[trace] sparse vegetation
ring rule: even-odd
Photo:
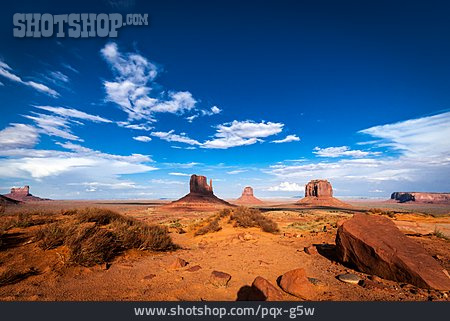
[[[206,225],[202,227],[195,232],[195,236],[203,235],[209,233],[220,231],[222,228],[221,226],[220,228],[219,222],[220,216],[218,216],[213,219]]]
[[[70,252],[70,262],[85,266],[90,266],[109,261],[124,250],[133,249],[156,251],[166,251],[178,248],[173,242],[166,227],[152,225],[148,225],[142,222],[128,218],[110,210],[102,209],[88,208],[70,214],[70,218],[49,225],[39,230],[36,234],[36,240],[40,242],[39,246],[44,249],[48,250],[63,245],[68,247]]]
[[[437,230],[439,229],[435,229],[434,233],[432,234],[435,236],[439,238],[446,239],[444,240],[450,241],[450,238],[443,233],[444,232]]]
[[[239,207],[233,210],[230,216],[230,221],[234,221],[235,226],[244,227],[244,228],[253,227],[261,227],[262,230],[266,232],[273,233],[279,232],[278,226],[275,222],[270,219],[266,217],[258,210],[245,207]]]
[[[397,214],[393,211],[380,209],[381,208],[372,208],[368,210],[368,214],[377,215],[385,215],[391,218],[395,218],[395,214]]]

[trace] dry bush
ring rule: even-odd
[[[94,222],[99,225],[106,225],[111,223],[114,221],[121,221],[125,222],[131,220],[115,212],[107,209],[93,208],[85,208],[76,212],[76,216],[79,222],[83,223],[84,222]]]
[[[246,228],[251,227],[261,227],[262,230],[266,232],[273,233],[279,232],[278,226],[275,222],[268,218],[262,215],[262,213],[258,210],[245,207],[239,207],[233,210],[230,217],[230,221],[234,221],[235,226],[237,226]]]
[[[75,230],[73,234],[67,237],[66,241],[70,251],[70,256],[69,260],[74,263],[84,266],[90,266],[110,261],[115,255],[119,253],[120,248],[115,239],[114,234],[109,231],[94,226],[90,227],[86,225]]]
[[[394,211],[379,209],[381,208],[372,208],[368,210],[368,214],[377,215],[385,215],[391,218],[393,218],[395,217],[395,213]]]
[[[16,283],[27,278],[27,277],[38,274],[37,270],[33,268],[31,268],[25,271],[14,271],[13,269],[9,269],[4,272],[0,274],[0,286],[2,286]]]
[[[167,251],[177,249],[170,236],[166,227],[149,225],[139,221],[125,217],[113,211],[101,209],[85,209],[69,214],[69,218],[41,229],[36,234],[36,239],[40,242],[39,246],[44,249],[51,249],[63,245],[68,247],[70,254],[69,261],[80,265],[87,266],[108,262],[121,252],[130,249],[135,249],[157,251]]]
[[[219,224],[220,214],[219,215],[219,216],[213,219],[206,225],[197,230],[194,235],[196,236],[203,235],[208,233],[217,232],[221,230],[222,229]]]

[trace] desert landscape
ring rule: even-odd
[[[189,182],[189,193],[178,200],[118,201],[65,201],[42,199],[29,193],[30,187],[15,188],[1,198],[0,231],[0,301],[180,301],[232,301],[236,300],[287,301],[307,300],[324,301],[449,301],[450,287],[450,207],[447,194],[397,192],[388,200],[380,201],[358,200],[340,200],[334,197],[331,183],[326,180],[311,180],[305,187],[305,196],[297,201],[259,199],[251,186],[244,187],[241,198],[223,200],[214,194],[212,182],[204,176],[192,175]]]

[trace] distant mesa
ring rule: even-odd
[[[333,191],[330,181],[318,179],[320,180],[311,180],[305,187],[305,197],[297,202],[298,205],[313,206],[338,207],[351,207],[350,205],[339,200],[333,197]]]
[[[423,203],[442,203],[446,204],[450,203],[450,193],[439,193],[417,192],[395,192],[391,194],[391,199],[400,203],[412,202]]]
[[[21,202],[27,202],[38,201],[49,200],[34,196],[30,193],[30,187],[27,185],[23,187],[14,188],[16,187],[11,188],[11,192],[8,194],[4,194],[3,196],[10,199]]]
[[[164,207],[183,209],[184,210],[200,210],[198,211],[207,210],[213,210],[233,206],[229,203],[221,199],[214,195],[213,190],[212,183],[211,179],[209,185],[207,183],[207,178],[204,176],[195,175],[195,174],[190,177],[190,192],[186,195],[178,200],[174,201]]]
[[[245,205],[251,205],[264,204],[264,202],[254,196],[253,188],[249,186],[245,187],[242,193],[241,197],[238,198],[235,202],[236,204]]]

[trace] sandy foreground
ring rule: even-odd
[[[10,207],[0,216],[0,220],[24,211],[53,212],[56,219],[62,209],[93,207],[107,208],[152,224],[162,224],[168,226],[174,242],[182,248],[175,251],[158,253],[130,250],[117,257],[109,264],[90,267],[75,266],[67,263],[67,249],[60,247],[50,250],[42,250],[33,238],[39,226],[17,227],[9,229],[0,251],[0,273],[10,270],[35,271],[20,279],[0,286],[0,301],[79,301],[92,300],[106,301],[199,300],[239,300],[256,277],[261,276],[277,286],[277,279],[287,271],[298,268],[304,268],[315,290],[309,295],[308,300],[330,300],[334,301],[373,300],[401,301],[406,300],[449,300],[449,292],[421,289],[413,286],[377,278],[358,272],[335,261],[333,257],[333,250],[338,222],[352,217],[355,212],[378,208],[391,211],[389,216],[408,237],[419,243],[446,269],[450,272],[450,206],[426,204],[417,205],[362,201],[348,202],[353,206],[347,209],[325,208],[301,208],[291,203],[283,204],[276,200],[261,206],[262,213],[277,223],[281,232],[276,234],[263,232],[258,228],[237,228],[226,221],[221,222],[222,230],[195,237],[193,227],[215,212],[173,211],[161,210],[164,201],[45,201]],[[213,270],[229,273],[232,277],[227,287],[217,287],[210,283],[210,275]],[[366,281],[359,285],[348,284],[337,279],[337,274],[354,273]],[[176,257],[189,262],[187,266],[177,269],[169,268]],[[314,244],[325,250],[312,255],[305,253],[304,248]],[[284,300],[302,300],[284,292]]]

